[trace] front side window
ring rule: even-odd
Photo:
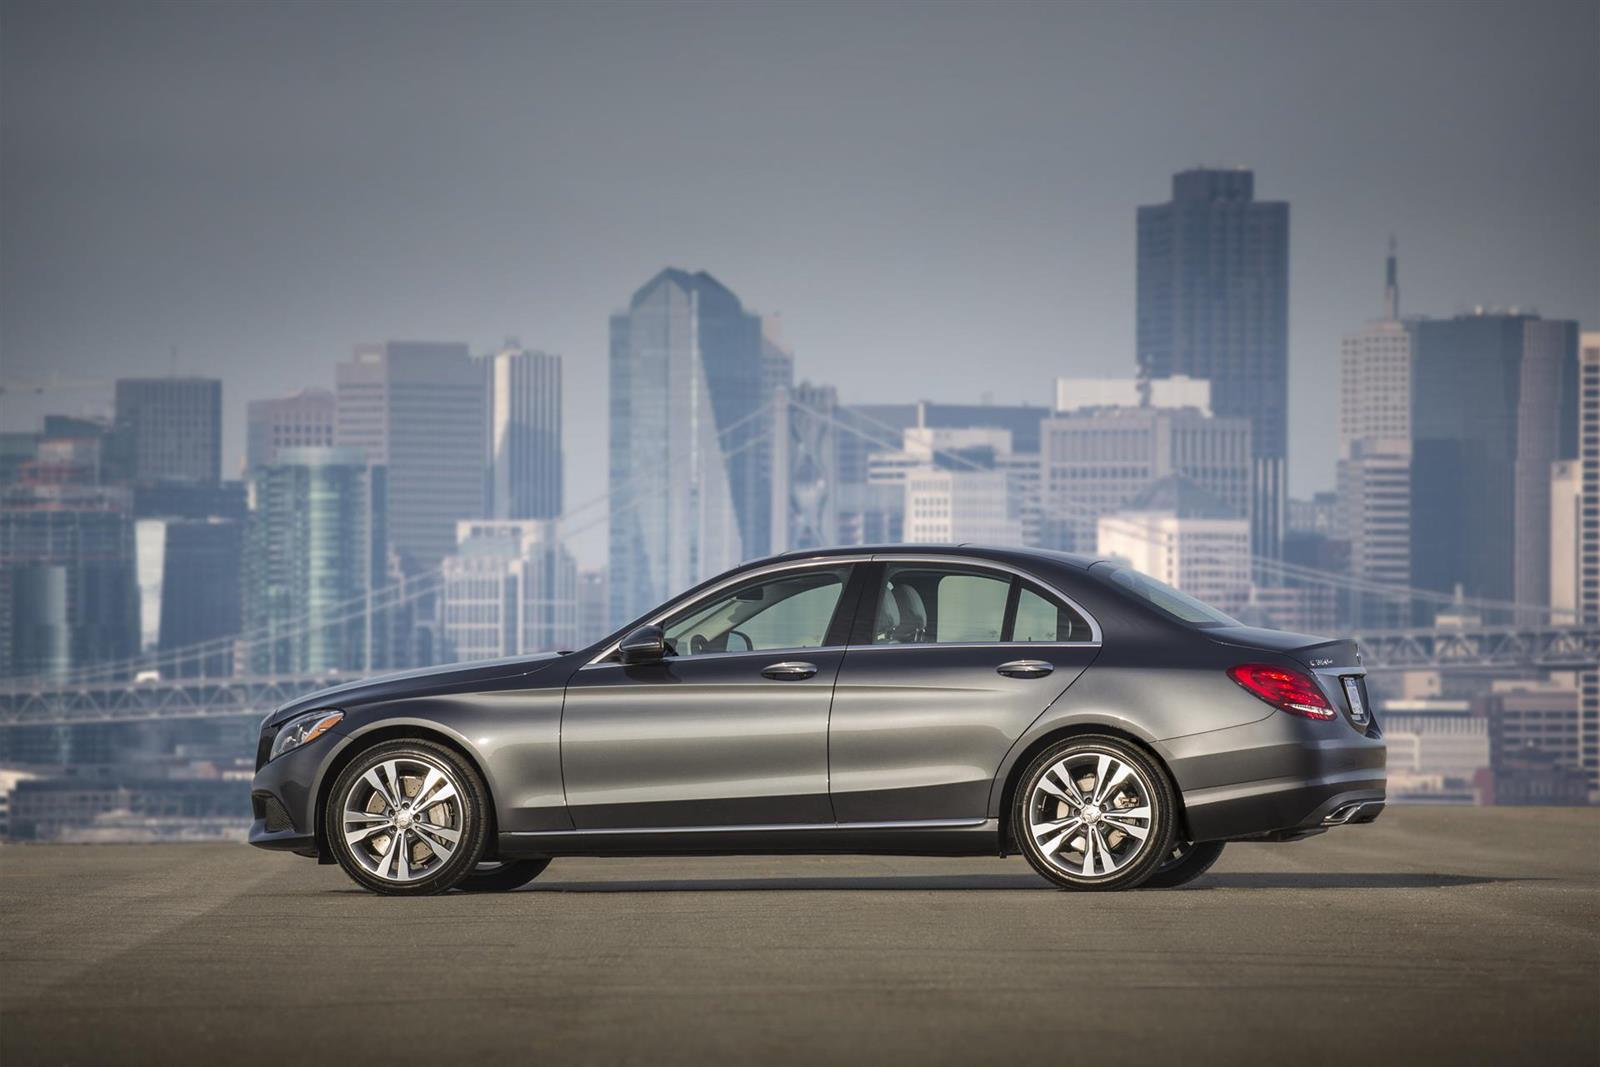
[[[714,653],[821,647],[844,587],[849,568],[833,568],[759,579],[689,607],[662,625],[669,655],[681,657]]]

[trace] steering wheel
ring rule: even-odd
[[[698,655],[704,653],[708,647],[708,643],[704,636],[700,634],[695,634],[691,636],[690,645],[690,651],[691,655]]]

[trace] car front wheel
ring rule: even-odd
[[[424,740],[396,740],[381,743],[359,754],[342,770],[330,792],[325,817],[325,833],[337,860],[349,876],[365,888],[387,895],[430,895],[451,890],[474,872],[486,847],[488,795],[475,769],[452,749]]]
[[[1163,769],[1151,757],[1127,742],[1108,736],[1089,735],[1069,738],[1048,747],[1027,767],[1015,796],[1012,823],[1023,854],[1040,874],[1062,888],[1078,890],[1112,890],[1132,888],[1146,881],[1161,865],[1172,848],[1176,805],[1174,792]]]

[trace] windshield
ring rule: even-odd
[[[1124,591],[1185,623],[1197,626],[1240,626],[1238,621],[1200,600],[1130,567],[1102,561],[1093,565],[1092,570]]]

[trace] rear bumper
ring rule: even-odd
[[[1290,840],[1337,826],[1367,823],[1381,815],[1386,797],[1386,744],[1376,730],[1364,735],[1342,720],[1316,723],[1277,711],[1256,723],[1169,740],[1157,746],[1175,777],[1183,800],[1188,837],[1197,841],[1249,839]]]

